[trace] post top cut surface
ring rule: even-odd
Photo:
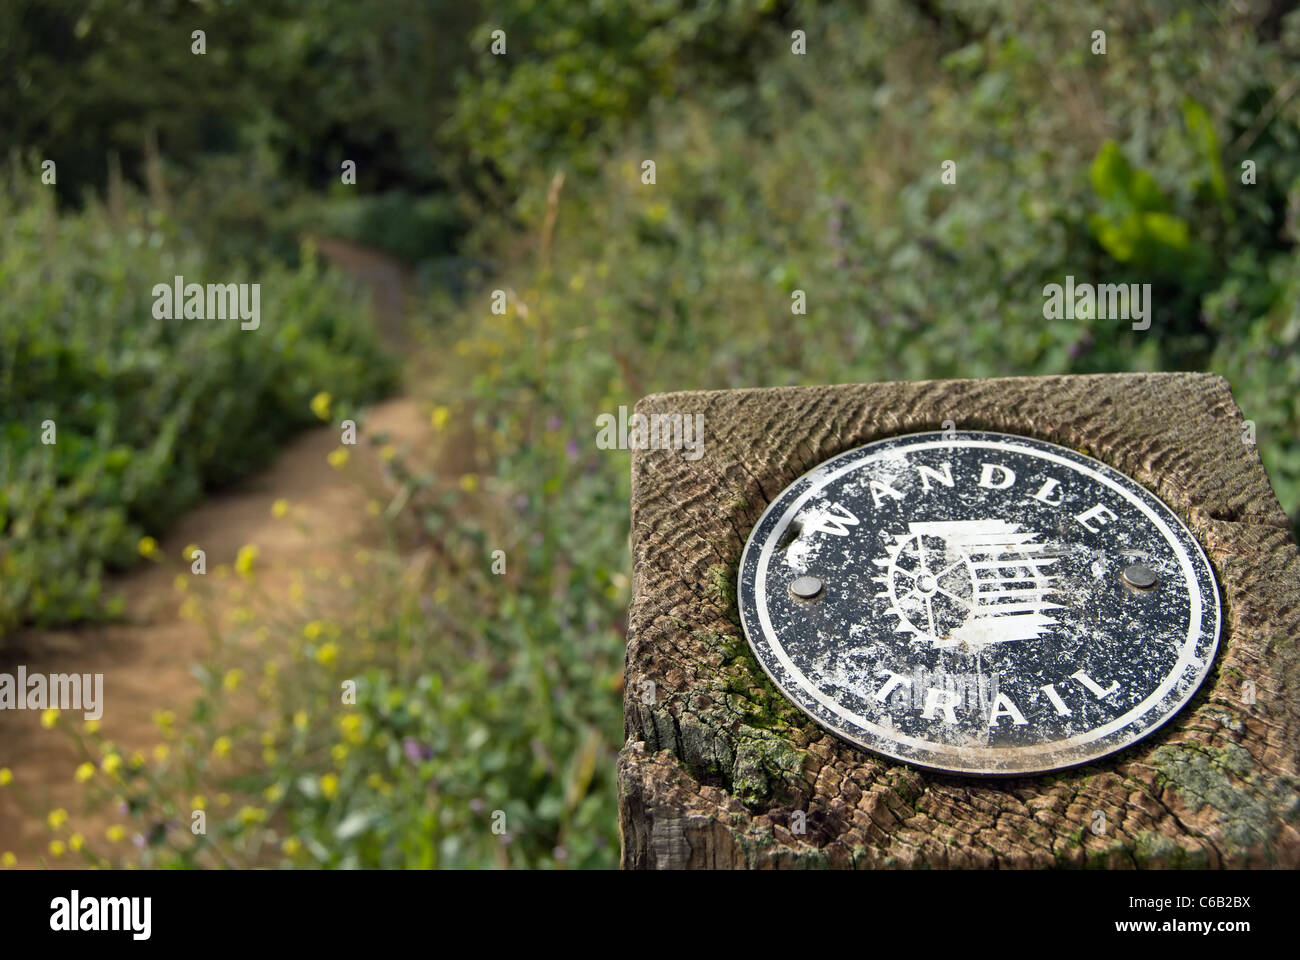
[[[1164,723],[1195,693],[1211,667],[1219,635],[1220,609],[1214,576],[1199,545],[1167,505],[1122,473],[1066,448],[1019,435],[954,431],[897,436],[838,454],[801,477],[775,497],[752,531],[739,566],[738,599],[742,625],[757,659],[779,690],[819,724],[855,744],[919,766],[967,774],[1033,774],[1089,761],[1127,746]]]
[[[1145,867],[1300,866],[1300,554],[1227,381],[1213,374],[1139,373],[696,391],[650,395],[637,404],[639,414],[703,416],[702,456],[660,446],[631,451],[631,545],[634,563],[623,691],[626,744],[619,757],[618,782],[623,861],[628,867]],[[748,537],[772,503],[817,466],[861,446],[950,427],[962,433],[1006,433],[1065,448],[1128,477],[1166,505],[1203,548],[1218,583],[1222,617],[1218,650],[1200,689],[1160,727],[1112,754],[1046,774],[1003,777],[953,775],[858,746],[813,720],[773,682],[746,639],[736,587]],[[1169,569],[1158,559],[1107,568],[1105,580],[1137,601],[1162,601]],[[1054,687],[1073,717],[1095,702],[1110,706],[1077,678]],[[835,602],[836,575],[809,571],[798,589],[808,603]],[[954,492],[979,483],[981,465],[952,461]],[[1018,471],[1012,493],[1032,499],[1036,474]],[[1045,536],[1094,504],[1030,529]],[[1077,667],[1104,693],[1114,679]],[[1025,720],[1036,708],[1012,696]],[[1014,717],[1002,714],[998,726],[1010,734]],[[922,522],[973,517],[914,517]],[[896,501],[880,491],[883,511]],[[928,476],[934,492],[949,488]],[[1102,531],[1124,531],[1110,519]]]

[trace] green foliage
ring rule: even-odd
[[[1208,112],[1199,104],[1189,99],[1184,102],[1183,109],[1185,124],[1196,151],[1202,161],[1207,182],[1214,198],[1221,202],[1227,200],[1227,189],[1221,162],[1218,137]]]
[[[510,437],[513,453],[484,490],[472,474],[456,481],[400,454],[388,460],[389,532],[430,559],[423,570],[393,546],[356,551],[341,574],[296,575],[291,610],[263,591],[255,563],[241,570],[230,594],[218,577],[181,577],[185,615],[208,625],[218,650],[198,671],[203,691],[187,716],[159,723],[165,749],[149,759],[105,766],[101,758],[119,750],[96,731],[81,733],[59,720],[101,768],[87,787],[89,806],[119,805],[125,830],[140,837],[140,853],[92,841],[81,855],[99,866],[135,862],[152,867],[279,866],[348,868],[511,867],[614,867],[618,859],[613,765],[619,742],[622,651],[618,620],[628,600],[625,546],[610,544],[609,532],[626,511],[626,483],[610,488],[591,455],[576,456],[561,426],[536,420],[526,407],[510,405],[479,424],[485,440]],[[188,829],[193,808],[207,810],[207,832],[196,836]],[[506,550],[507,570],[492,573],[488,545]],[[438,421],[464,422],[465,410],[442,410]],[[343,681],[356,682],[356,698],[340,697]],[[500,523],[506,506],[527,524]]]
[[[1204,303],[1210,327],[1221,333],[1210,367],[1228,378],[1246,418],[1253,423],[1253,430],[1243,436],[1243,442],[1256,442],[1275,491],[1300,536],[1300,254],[1276,255],[1263,267],[1250,251],[1235,257],[1227,279]]]
[[[469,38],[458,35],[474,60],[442,136],[484,215],[462,248],[488,251],[502,259],[492,285],[511,291],[504,316],[490,312],[486,290],[461,307],[439,296],[428,310],[438,321],[428,346],[439,372],[435,424],[454,424],[447,448],[483,451],[475,473],[456,479],[396,455],[384,513],[427,566],[412,577],[409,553],[377,550],[372,566],[337,588],[341,612],[264,610],[225,635],[230,642],[205,675],[205,694],[160,770],[125,774],[152,866],[266,863],[289,866],[612,866],[617,858],[612,758],[621,744],[618,669],[628,599],[628,454],[594,448],[595,418],[652,391],[925,378],[1209,368],[1230,378],[1285,508],[1300,518],[1300,256],[1293,212],[1300,207],[1300,100],[1275,94],[1289,88],[1300,61],[1300,16],[1275,18],[1263,5],[1051,5],[1036,0],[853,4],[542,4],[516,0],[487,13]],[[76,391],[84,426],[68,448],[70,477],[95,464],[84,496],[121,486],[129,463],[157,459],[182,462],[156,409],[184,411],[186,395],[154,396],[166,367],[122,322],[108,350],[83,323],[79,335],[94,344],[63,358],[62,340],[26,350],[41,387],[15,420],[26,451],[47,389],[62,397],[64,366],[80,370],[105,353],[106,372],[131,388]],[[64,258],[92,278],[75,282],[36,250],[44,222],[27,225],[26,258],[4,268],[0,278],[26,277],[6,327],[63,330],[68,298],[98,306],[92,316],[122,317],[142,269],[152,283],[205,262],[197,251],[175,253],[159,279],[148,254],[151,235]],[[342,74],[379,79],[376,99],[364,101],[411,121],[398,154],[417,165],[432,121],[395,102],[417,48],[397,36],[399,8],[384,7],[381,41],[331,35],[328,20],[297,25],[275,70],[299,71],[317,56]],[[331,201],[306,217],[396,249],[443,242],[441,200],[424,196],[406,180],[407,193],[351,204]],[[1149,330],[1135,332],[1126,319],[1045,319],[1043,287],[1072,275],[1080,281],[1152,283],[1155,310]],[[247,427],[247,400],[228,388],[248,362],[260,374],[247,393],[275,391],[294,376],[207,348],[184,375],[211,385],[217,421]],[[284,351],[319,374],[302,377],[283,409],[303,416],[315,389],[365,394],[367,365],[334,369],[365,349]],[[267,149],[302,174],[308,159],[329,154],[328,113],[295,87],[303,106],[286,114],[315,132],[294,144],[291,122],[267,119]],[[293,666],[267,671],[258,687],[260,726],[227,690],[231,669],[254,675],[256,643],[278,636]],[[56,508],[88,520],[78,535],[129,553],[132,515],[101,514],[69,498]],[[239,798],[218,809],[217,828],[197,842],[175,824],[194,788]],[[756,799],[795,759],[754,755],[752,743],[730,773]],[[345,317],[321,281],[281,276],[322,326]],[[163,491],[148,468],[134,484],[172,511],[186,498],[184,476]],[[416,210],[415,240],[382,236],[400,206]],[[153,398],[131,443],[117,407]],[[231,208],[256,233],[256,178]],[[358,677],[358,704],[340,707],[340,677]],[[1110,53],[1093,57],[1090,31],[1105,25]],[[792,26],[808,32],[808,56],[788,51]],[[489,33],[504,28],[510,54],[493,58]],[[202,248],[210,246],[201,216],[184,220]],[[504,549],[510,571],[489,573],[491,550]],[[640,163],[656,159],[659,180],[640,182]],[[569,172],[562,191],[547,195],[555,168]],[[147,312],[131,307],[132,325],[151,331]],[[1241,164],[1255,162],[1255,185],[1239,182]],[[233,241],[222,262],[261,241]],[[945,160],[957,164],[954,186],[940,180]],[[221,766],[222,753],[249,761],[238,771]],[[807,313],[792,313],[793,295],[806,295]],[[962,425],[971,411],[935,411]],[[490,831],[500,809],[508,840]]]
[[[461,82],[447,133],[458,147],[468,148],[470,160],[504,178],[507,197],[521,181],[545,175],[558,163],[589,174],[595,171],[605,150],[658,98],[676,98],[699,84],[715,85],[749,75],[755,62],[773,55],[779,39],[763,28],[794,16],[775,0],[727,0],[723,3],[689,4],[660,0],[558,4],[513,0],[493,6],[470,38],[475,60]],[[506,55],[492,54],[493,32],[505,32]]]
[[[1105,212],[1093,215],[1089,222],[1098,243],[1118,262],[1174,275],[1204,259],[1204,253],[1193,250],[1188,223],[1168,211],[1168,204],[1150,174],[1133,168],[1123,156],[1117,144],[1107,140],[1091,167],[1090,180]]]
[[[358,5],[350,0],[53,0],[0,4],[0,63],[14,65],[0,105],[0,157],[16,146],[57,163],[56,191],[68,206],[110,188],[110,163],[118,162],[128,183],[168,186],[178,221],[219,262],[294,260],[300,233],[334,230],[345,239],[373,244],[411,261],[448,256],[465,229],[447,185],[449,176],[462,174],[456,152],[439,149],[438,132],[451,112],[454,78],[469,59],[464,35],[478,14],[476,5],[448,0],[386,0]],[[344,160],[356,163],[356,184],[340,184]],[[204,30],[207,53],[193,53],[194,30]]]
[[[388,192],[354,197],[342,196],[327,202],[314,204],[294,217],[304,230],[310,229],[379,250],[409,263],[452,254],[465,228],[451,195],[443,193],[415,196],[402,189]]]
[[[275,267],[255,275],[224,271],[217,277],[203,252],[180,241],[155,210],[135,208],[120,226],[94,204],[81,215],[57,218],[42,187],[0,199],[0,409],[4,410],[0,478],[0,628],[27,620],[42,624],[74,621],[100,612],[103,573],[132,563],[141,534],[159,532],[209,488],[230,483],[267,462],[287,434],[313,421],[308,401],[321,389],[353,403],[372,397],[393,385],[393,369],[380,354],[361,310],[349,305],[339,283],[308,255],[297,269]],[[153,287],[180,274],[190,282],[259,282],[262,327],[243,332],[238,321],[155,318]],[[57,443],[41,442],[46,420],[54,422]]]

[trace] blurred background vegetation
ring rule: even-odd
[[[135,855],[156,864],[612,866],[618,858],[611,768],[621,735],[622,619],[628,598],[627,453],[596,450],[594,418],[651,391],[808,383],[1150,370],[1212,370],[1229,378],[1285,510],[1300,521],[1300,25],[1286,2],[1045,4],[1030,0],[883,0],[876,2],[597,0],[589,3],[299,0],[19,0],[0,9],[0,141],[6,161],[0,224],[0,631],[114,616],[109,578],[186,508],[264,465],[288,435],[314,421],[311,398],[328,389],[335,417],[402,388],[427,402],[432,424],[480,452],[476,473],[449,484],[417,456],[387,457],[393,556],[422,541],[435,558],[424,580],[410,582],[382,555],[355,570],[352,614],[333,619],[303,603],[273,624],[300,667],[280,672],[236,641],[204,673],[206,693],[191,717],[162,725],[177,748],[156,763],[113,765],[97,800],[125,805],[147,842]],[[416,351],[387,349],[351,287],[320,261],[305,236],[339,238],[380,252],[414,271]],[[255,339],[228,325],[151,319],[149,290],[177,274],[262,282],[267,323]],[[1152,283],[1154,310],[1146,332],[1118,319],[1043,319],[1043,286],[1081,281]],[[175,827],[197,789],[236,795],[221,829],[199,839]],[[228,709],[232,673],[263,676],[257,724]],[[344,713],[328,694],[337,675],[362,677],[360,703]],[[514,823],[509,844],[475,825],[498,808]],[[510,557],[510,576],[493,576],[484,557],[498,546]],[[213,754],[247,757],[239,776],[223,773]],[[494,288],[511,291],[504,316],[489,310]],[[58,445],[39,443],[45,418],[58,421]],[[807,292],[807,316],[790,315],[794,290]],[[57,185],[41,184],[43,160],[57,161]],[[206,55],[192,54],[192,30],[206,31]],[[806,33],[807,56],[792,53],[792,31]],[[356,162],[356,186],[340,183],[345,160]],[[495,30],[505,31],[506,55],[490,53]],[[939,180],[946,160],[956,162],[956,185]],[[643,161],[656,161],[656,183],[641,182]],[[95,733],[69,731],[106,756]]]

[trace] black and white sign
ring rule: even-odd
[[[997,433],[949,432],[899,436],[838,455],[794,482],[772,502],[750,535],[740,565],[738,597],[743,628],[760,663],[781,691],[818,723],[853,743],[918,766],[971,774],[1027,774],[1084,763],[1126,747],[1163,724],[1191,698],[1210,669],[1220,634],[1220,605],[1214,575],[1197,541],[1165,504],[1125,475],[1075,451],[1032,439]]]

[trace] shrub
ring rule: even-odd
[[[135,561],[141,536],[159,533],[209,488],[233,482],[266,462],[289,433],[315,421],[308,401],[324,389],[346,404],[373,398],[394,384],[393,366],[380,352],[359,304],[350,300],[339,280],[307,255],[298,268],[270,267],[256,274],[215,268],[203,252],[183,242],[157,212],[135,205],[121,224],[94,203],[79,215],[58,217],[39,186],[33,195],[0,197],[0,407],[4,412],[0,483],[0,629],[22,622],[61,624],[104,612],[103,574]],[[153,312],[153,287],[178,275],[191,282],[260,282],[262,327],[245,332],[237,320],[158,319]],[[51,421],[56,443],[42,442]]]

